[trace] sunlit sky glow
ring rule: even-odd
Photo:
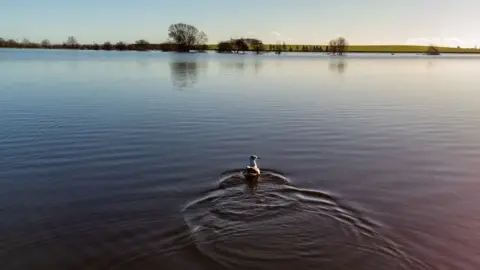
[[[134,1],[114,0],[22,0],[8,1],[0,1],[0,37],[7,39],[11,38],[21,40],[25,38],[39,42],[46,38],[54,42],[63,42],[72,34],[82,43],[117,41],[132,42],[139,39],[146,39],[152,42],[162,42],[166,40],[168,26],[173,23],[182,22],[189,23],[206,32],[209,38],[209,44],[233,37],[253,37],[262,39],[266,43],[286,42],[292,44],[325,44],[332,38],[340,35],[344,36],[353,44],[409,44],[471,47],[480,46],[480,1],[476,0],[346,0],[340,1],[308,0],[285,0],[267,1],[249,0],[235,1],[215,0],[190,1],[138,0]]]

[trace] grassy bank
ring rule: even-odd
[[[362,53],[425,53],[429,46],[403,45],[352,45],[348,47],[347,52]],[[285,47],[281,46],[283,51],[302,52],[320,52],[325,51],[327,45],[308,45],[295,44],[291,45],[285,45]],[[436,47],[440,53],[480,53],[480,49],[466,48],[442,47]],[[266,51],[275,51],[278,45],[272,44],[265,44],[264,46]],[[214,44],[209,44],[208,47],[209,50],[216,50],[218,45]]]
[[[399,45],[356,45],[348,47],[348,52],[377,52],[398,53],[422,53],[427,52],[428,46],[421,46]],[[436,47],[440,53],[480,53],[480,49],[466,48],[442,47]]]

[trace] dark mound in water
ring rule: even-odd
[[[425,265],[406,254],[394,242],[380,234],[380,226],[371,220],[363,216],[361,212],[349,206],[333,195],[319,190],[308,190],[295,187],[289,180],[280,173],[272,170],[262,170],[262,174],[256,179],[246,178],[239,169],[222,173],[216,187],[202,197],[188,204],[183,211],[185,221],[191,232],[197,249],[204,255],[229,268],[242,269],[301,269],[357,269],[359,264],[371,269],[424,269]]]

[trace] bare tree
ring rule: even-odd
[[[342,37],[340,37],[335,39],[334,39],[329,42],[328,51],[333,54],[343,55],[346,51],[348,48],[348,43],[346,39]]]
[[[45,39],[41,42],[41,46],[44,48],[50,48],[52,46],[51,42],[47,39]]]
[[[337,38],[337,52],[340,56],[341,55],[346,52],[346,51],[348,48],[348,43],[346,39],[342,37],[338,37],[340,38]]]
[[[79,44],[77,40],[74,36],[70,36],[67,38],[66,45],[69,46],[74,46],[79,45]]]
[[[332,54],[336,54],[337,43],[336,40],[330,40],[328,47],[327,45],[328,50],[327,51]]]
[[[67,41],[63,43],[63,47],[66,48],[78,48],[79,46],[79,44],[77,40],[74,36],[69,36],[67,39]]]
[[[22,40],[21,47],[26,48],[39,48],[40,46],[40,45],[34,42],[32,42],[28,39],[25,38]]]
[[[173,42],[178,46],[178,50],[184,52],[188,52],[193,49],[197,46],[206,44],[208,40],[207,35],[203,31],[199,31],[196,27],[183,23],[176,23],[178,24],[173,24],[168,28],[169,36]]]

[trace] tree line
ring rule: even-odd
[[[82,44],[78,42],[75,37],[71,36],[64,42],[60,44],[52,44],[50,41],[46,39],[39,43],[32,42],[26,39],[19,42],[12,39],[7,40],[0,38],[0,47],[5,48],[17,48],[40,49],[62,49],[85,50],[101,50],[110,51],[114,50],[121,51],[139,51],[158,50],[162,50],[165,46],[165,44],[152,44],[145,40],[139,40],[133,43],[118,42],[114,43],[107,41],[103,43],[99,44],[95,43],[91,44]]]
[[[247,51],[256,51],[257,53],[268,52],[273,52],[277,54],[281,54],[283,52],[322,52],[341,55],[346,52],[348,47],[348,43],[345,38],[341,37],[330,41],[330,42],[327,46],[315,45],[311,46],[307,45],[287,45],[286,43],[273,45],[272,44],[264,45],[261,40],[255,40],[247,42],[248,39],[243,38],[237,39],[233,39],[219,42],[217,46],[217,52],[222,53],[244,53]]]
[[[7,48],[27,48],[31,49],[35,48],[52,49],[98,50],[113,51],[111,50],[124,51],[145,51],[154,50],[183,52],[198,51],[204,51],[208,50],[208,38],[206,34],[195,27],[195,26],[183,23],[177,23],[169,26],[168,31],[168,35],[169,39],[165,42],[159,44],[151,43],[145,40],[139,40],[133,43],[118,42],[114,43],[107,41],[101,44],[80,44],[74,36],[68,37],[66,41],[60,44],[53,44],[47,38],[39,43],[24,39],[21,42],[11,39],[6,40],[0,37],[0,47]],[[341,55],[347,50],[348,44],[345,38],[338,38],[331,41],[328,46],[324,49],[320,46],[313,46],[313,50],[308,46],[288,46],[284,43],[275,45],[264,45],[262,41],[257,39],[240,38],[226,41],[222,41],[217,44],[216,49],[219,53],[243,53],[247,51],[252,51],[258,54],[266,52],[274,52],[278,54],[287,51],[308,51],[327,52]]]

